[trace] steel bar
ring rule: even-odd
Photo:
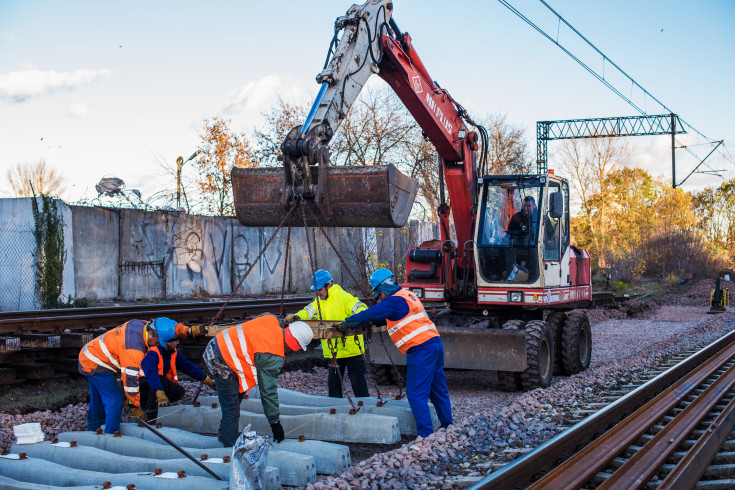
[[[138,423],[152,432],[181,453],[204,470],[211,475],[216,479],[222,481],[222,478],[215,473],[179,446],[170,440],[160,432],[158,431],[149,424],[139,418],[135,417],[137,419]]]

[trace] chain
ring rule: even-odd
[[[369,297],[363,283],[358,283],[331,239],[319,221],[309,208],[309,213],[328,242],[332,249],[339,259],[343,268],[348,272],[354,283],[360,287],[363,293],[364,297]],[[392,359],[383,340],[382,331],[380,337],[381,344],[384,348],[398,380],[399,395],[395,398],[399,400],[403,398],[403,378],[400,374],[396,365]],[[384,404],[377,382],[369,369],[367,369],[377,393],[381,405]],[[364,360],[367,366],[373,364],[370,358],[368,346],[366,342],[364,351],[361,349]],[[355,336],[356,343],[359,345],[358,336]],[[342,379],[341,372],[340,379]]]
[[[334,244],[324,228],[311,210],[309,208],[310,217],[316,222],[317,226],[320,230],[326,239],[342,265],[358,288],[360,288],[362,293],[363,293],[363,297],[368,298],[369,294],[363,282],[358,282],[352,272],[347,266],[345,261],[342,257],[337,248]]]
[[[318,313],[319,326],[323,326],[323,320],[321,311],[320,298],[317,290],[316,289],[316,271],[311,246],[311,242],[309,238],[307,218],[306,215],[306,203],[302,196],[301,201],[301,209],[307,243],[309,258],[315,290]],[[330,366],[336,370],[342,387],[344,385],[344,381],[342,373],[338,366],[337,357],[336,340],[333,348],[332,343],[328,341],[332,356]],[[354,403],[351,397],[347,394],[347,398],[355,413],[360,410]],[[319,226],[321,229],[321,226],[317,220],[315,220]]]
[[[232,291],[219,311],[212,319],[208,325],[213,325],[218,320],[233,297],[240,288],[245,280],[264,254],[266,250],[283,226],[286,221],[291,215],[294,210],[296,205],[295,199],[289,210],[273,234],[258,255],[246,273],[241,279],[236,287]]]
[[[287,231],[286,248],[284,268],[282,284],[281,293],[280,316],[284,316],[285,313],[284,308],[284,302],[285,290],[286,278],[288,271],[289,262],[290,256],[290,250],[291,232],[292,228],[289,224]]]
[[[404,395],[403,392],[403,378],[400,373],[389,352],[385,344],[383,336],[381,331],[379,334],[381,345],[383,346],[386,353],[392,365],[395,374],[398,380],[399,391],[399,395],[396,396],[396,400],[402,399]]]
[[[323,324],[321,301],[318,293],[316,290],[316,269],[314,266],[314,257],[311,252],[311,242],[309,239],[309,231],[308,224],[306,220],[306,202],[301,198],[301,215],[304,220],[304,231],[306,234],[306,242],[309,252],[309,263],[311,266],[311,275],[314,279],[314,292],[317,292],[316,301],[317,312],[320,326]],[[340,385],[343,386],[345,381],[341,371],[337,363],[337,351],[336,340],[333,348],[332,343],[327,341],[332,354],[331,367],[337,370]],[[360,409],[355,404],[350,395],[347,395],[347,398],[356,414]],[[318,220],[315,220],[320,229],[321,225]]]
[[[369,329],[366,334],[367,339],[365,343],[364,349],[362,349],[360,343],[359,339],[359,335],[355,335],[354,341],[358,348],[361,350],[366,366],[370,366],[372,363],[369,353],[368,343],[371,343],[371,332]],[[381,406],[385,404],[378,384],[371,372],[370,373],[370,378],[375,388],[379,402],[378,406]],[[369,368],[366,370],[369,371]]]

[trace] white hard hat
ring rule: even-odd
[[[302,321],[297,321],[290,324],[287,328],[289,328],[292,335],[298,342],[304,351],[306,351],[309,344],[312,340],[314,335],[312,330],[309,325]]]

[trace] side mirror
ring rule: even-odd
[[[553,192],[549,194],[549,210],[548,212],[550,217],[557,219],[562,217],[564,213],[563,196],[561,192]]]

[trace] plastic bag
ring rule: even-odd
[[[255,431],[249,431],[250,424],[243,431],[234,445],[231,468],[230,483],[230,489],[247,490],[258,490],[266,488],[265,487],[269,442],[267,437],[259,436]]]

